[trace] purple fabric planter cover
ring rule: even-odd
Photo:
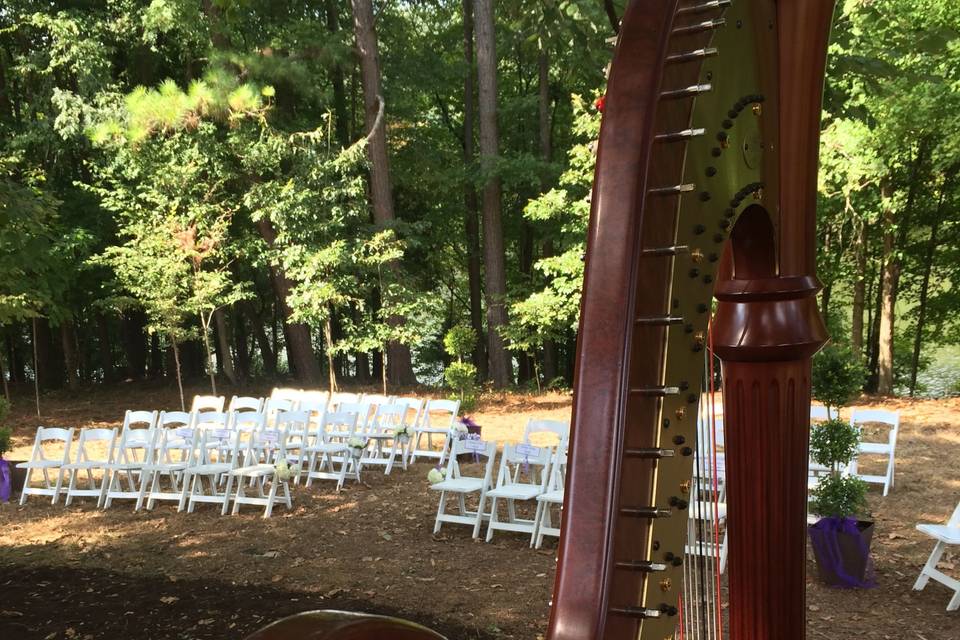
[[[6,460],[0,459],[0,502],[5,502],[9,501],[11,495],[12,475],[12,470],[9,464]]]
[[[828,584],[842,588],[870,588],[876,586],[872,563],[869,556],[869,541],[872,536],[872,523],[862,530],[857,520],[852,518],[827,517],[808,527],[814,552],[819,565],[821,575]]]

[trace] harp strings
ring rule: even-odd
[[[708,393],[699,408],[695,466],[689,494],[690,518],[688,522],[688,538],[684,568],[684,582],[680,603],[680,618],[676,638],[680,640],[723,640],[723,611],[721,593],[721,558],[720,505],[724,491],[719,450],[721,439],[716,417],[716,399],[714,358],[711,340],[705,355],[703,389]]]

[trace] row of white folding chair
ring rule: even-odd
[[[460,408],[460,400],[428,399],[424,405],[421,411],[408,447],[408,455],[410,463],[415,463],[418,458],[436,459],[438,465],[442,467],[446,463],[450,440],[449,436],[456,423]],[[439,439],[439,450],[434,442],[434,438]]]
[[[913,590],[923,590],[931,579],[944,585],[953,591],[953,595],[947,606],[947,611],[960,611],[960,581],[938,569],[939,564],[949,546],[960,547],[960,503],[958,503],[952,515],[946,525],[932,524],[919,524],[915,527],[922,533],[932,538],[936,541],[934,548],[914,585]]]
[[[30,457],[28,461],[17,464],[17,468],[26,470],[24,483],[21,492],[20,505],[24,505],[29,495],[51,496],[51,504],[56,504],[63,489],[63,480],[64,466],[69,464],[74,432],[73,428],[38,427]],[[31,487],[33,472],[41,472],[43,480],[43,487]],[[51,480],[51,474],[56,472],[56,478]]]
[[[473,527],[473,537],[478,539],[482,523],[487,522],[487,542],[492,539],[494,531],[500,530],[528,533],[533,545],[537,535],[537,526],[544,513],[538,498],[548,493],[551,476],[551,467],[557,448],[546,446],[539,447],[526,443],[505,445],[495,483],[492,476],[497,450],[497,443],[471,439],[452,439],[444,480],[431,486],[440,496],[434,531],[439,532],[443,523],[467,524]],[[485,458],[482,475],[471,476],[464,473],[458,458],[461,454],[475,456],[477,460]],[[516,510],[516,501],[527,502],[533,501],[536,505],[536,515],[532,520],[519,517]],[[475,510],[467,509],[466,496],[477,495],[478,504]],[[457,513],[446,513],[447,501],[455,497],[457,501]],[[502,520],[499,513],[499,501],[506,501],[507,518]],[[488,498],[491,506],[486,508]]]
[[[541,548],[545,536],[560,537],[559,519],[562,515],[568,454],[568,442],[562,442],[556,449],[552,458],[548,481],[545,492],[537,497],[537,510],[534,531],[531,537],[531,542],[537,549]],[[554,506],[560,510],[557,526],[554,526],[551,510]]]

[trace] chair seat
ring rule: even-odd
[[[960,527],[952,527],[945,525],[919,524],[916,528],[923,533],[940,541],[950,544],[960,545]]]
[[[547,502],[557,504],[562,504],[564,500],[564,489],[548,492],[537,496],[537,500],[541,502]]]
[[[525,500],[530,500],[540,495],[542,489],[538,486],[523,484],[515,484],[511,483],[496,488],[487,493],[489,497]]]
[[[185,468],[184,471],[190,474],[203,475],[207,475],[225,473],[231,471],[231,465],[226,463],[213,463],[211,464],[199,465]]]
[[[76,462],[63,465],[63,468],[69,470],[78,470],[99,469],[104,468],[109,464],[105,461],[84,461],[80,462]]]
[[[165,472],[182,471],[189,466],[186,462],[172,463],[165,463],[151,464],[143,466],[142,469],[145,472]]]
[[[459,492],[463,493],[479,491],[483,490],[483,479],[479,478],[459,478],[457,479],[446,480],[436,484],[430,485],[432,490]]]
[[[61,461],[47,460],[37,460],[30,462],[22,462],[17,464],[15,468],[22,469],[42,469],[57,468],[62,466],[66,467],[68,465],[63,465]]]
[[[115,471],[124,471],[141,470],[144,466],[144,462],[121,462],[109,463],[102,466],[106,469],[109,469]]]
[[[327,453],[334,453],[346,451],[348,447],[345,443],[325,443],[310,446],[304,448],[304,452]]]
[[[272,475],[276,473],[276,469],[274,465],[270,464],[257,464],[238,468],[230,471],[230,475],[236,476],[253,477],[262,477]]]

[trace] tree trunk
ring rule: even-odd
[[[252,303],[248,302],[245,306],[246,317],[250,320],[253,330],[253,334],[258,346],[263,364],[265,374],[269,376],[275,376],[277,372],[277,353],[272,347],[270,339],[265,330],[262,318]]]
[[[0,381],[2,379],[4,396],[9,406],[11,401],[8,382],[4,365],[3,364],[3,358],[0,354]]]
[[[122,331],[126,364],[126,378],[137,380],[142,379],[146,370],[146,362],[147,354],[145,329],[146,317],[144,312],[138,310],[125,314],[122,321]]]
[[[378,45],[374,24],[374,17],[372,0],[352,0],[355,34],[360,57],[366,124],[368,132],[368,151],[370,162],[370,188],[375,224],[379,227],[389,227],[395,221],[395,215],[386,137],[385,106],[382,90]],[[412,366],[412,360],[409,347],[392,340],[388,345],[389,380],[398,385],[415,385],[417,381]],[[402,324],[406,320],[398,316],[387,320],[392,325]],[[388,267],[395,272],[399,269],[399,264],[391,263]]]
[[[467,176],[464,185],[465,223],[468,263],[468,280],[469,284],[471,325],[475,334],[476,345],[472,352],[472,359],[481,379],[486,379],[488,374],[486,344],[481,338],[484,334],[482,300],[482,272],[480,242],[479,203],[473,180],[475,153],[474,137],[475,133],[475,77],[473,0],[463,0],[464,44],[464,55],[466,66],[466,72],[464,78],[464,106],[463,143],[464,161]]]
[[[551,188],[549,165],[553,155],[550,84],[550,61],[549,54],[545,47],[545,40],[542,34],[538,61],[539,71],[539,128],[540,154],[543,167],[541,174],[541,192],[545,193]],[[549,384],[557,375],[557,350],[556,343],[550,339],[545,339],[543,345],[543,377],[545,382]],[[543,247],[543,257],[549,257],[553,255],[553,241],[546,240]]]
[[[326,351],[328,363],[329,391],[332,394],[338,391],[338,387],[335,363],[333,353],[334,344],[332,326],[332,309],[328,306],[328,313],[324,323],[324,335],[326,343]]]
[[[331,69],[331,83],[333,91],[333,107],[335,119],[335,132],[340,146],[346,148],[350,143],[350,135],[349,116],[347,106],[347,98],[343,68],[338,64],[334,64]],[[337,34],[340,30],[339,8],[337,0],[326,0],[325,7],[328,31],[332,34]]]
[[[892,395],[894,388],[894,372],[893,368],[895,308],[900,275],[900,264],[894,254],[895,248],[895,235],[893,227],[894,222],[892,209],[888,208],[884,213],[883,252],[885,265],[882,274],[880,317],[878,337],[878,370],[877,393],[881,395]]]
[[[619,34],[620,28],[620,19],[617,13],[613,0],[604,0],[604,5],[607,16],[613,30],[615,34]]]
[[[154,332],[150,337],[149,354],[150,354],[148,372],[148,376],[152,379],[157,379],[163,376],[164,368],[164,363],[165,357],[160,345],[160,335]]]
[[[68,388],[73,391],[79,389],[79,378],[78,357],[76,345],[76,338],[73,320],[68,319],[61,322],[59,330],[62,348]]]
[[[217,332],[217,338],[219,346],[218,354],[221,360],[222,371],[231,385],[237,385],[238,379],[230,349],[231,343],[229,330],[224,310],[222,308],[215,311],[214,316]]]
[[[924,269],[917,311],[917,324],[915,333],[911,366],[910,397],[915,396],[926,317],[930,283],[935,255],[939,244],[939,234],[945,212],[944,207],[946,195],[949,185],[949,181],[942,186],[938,205],[933,221],[924,259]]]
[[[479,90],[479,115],[481,166],[490,176],[483,190],[483,218],[489,373],[497,389],[508,387],[512,380],[512,366],[501,331],[507,324],[505,255],[501,213],[502,186],[500,178],[494,174],[499,156],[499,135],[497,121],[497,63],[493,6],[493,0],[476,0],[476,37]]]
[[[181,411],[185,411],[185,400],[182,381],[182,376],[179,351],[178,345],[175,337],[170,336],[175,365],[175,375],[177,383],[181,405]]]
[[[853,351],[857,357],[862,357],[863,353],[864,333],[864,315],[866,300],[867,256],[866,252],[867,232],[866,223],[862,223],[858,233],[855,247],[856,265],[851,326],[851,342]]]
[[[241,307],[237,306],[234,313],[232,315],[234,327],[233,335],[236,352],[235,372],[239,381],[245,381],[251,370],[250,363],[250,347],[247,337],[247,330],[243,312]]]
[[[305,324],[291,322],[292,309],[286,301],[294,285],[279,267],[271,265],[270,271],[276,299],[281,311],[284,323],[284,331],[288,359],[292,372],[299,381],[311,385],[317,383],[321,378],[320,366],[313,351],[309,327]],[[269,219],[263,218],[257,224],[260,235],[273,248],[276,240],[276,232]]]
[[[35,351],[35,376],[38,386],[44,390],[60,388],[63,384],[65,368],[62,359],[62,348],[52,331],[49,320],[45,318],[34,319],[35,335],[34,347]]]
[[[41,413],[40,406],[40,388],[39,375],[40,362],[38,344],[38,322],[36,316],[32,320],[32,333],[34,381],[35,403],[37,416],[40,417]]]

